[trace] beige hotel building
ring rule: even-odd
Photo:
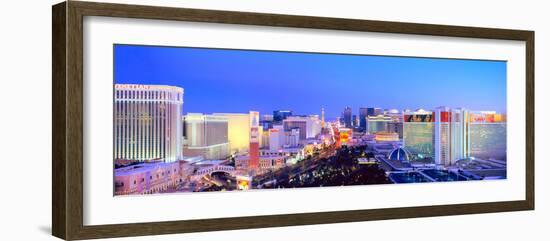
[[[183,96],[184,92],[183,88],[173,86],[153,85],[114,84],[114,129],[114,159],[147,162],[156,160],[160,161],[171,162],[177,161],[182,156],[182,116]]]

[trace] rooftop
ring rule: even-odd
[[[150,171],[161,168],[164,168],[173,165],[177,165],[180,163],[176,162],[167,163],[163,162],[155,162],[153,163],[143,163],[125,167],[115,169],[115,176],[123,176]]]

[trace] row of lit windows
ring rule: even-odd
[[[164,132],[159,130],[164,130],[165,118],[157,119],[153,120],[153,125],[141,125],[138,119],[131,118],[117,119],[117,125],[115,125],[115,132],[117,143],[115,143],[115,151],[117,158],[142,159],[144,154],[146,159],[158,158],[164,156],[165,150],[166,152],[164,143],[157,140],[164,140]],[[129,111],[132,110],[137,110],[136,105],[117,104],[117,109],[123,109],[125,113],[130,112],[138,113],[138,111]],[[150,105],[148,110],[153,111],[154,105]],[[141,151],[144,147],[148,151]],[[152,138],[146,138],[147,136]]]
[[[180,101],[184,98],[182,93],[175,93],[163,91],[156,91],[138,90],[134,91],[124,90],[115,90],[115,95],[116,99],[139,99],[168,100],[173,100]]]
[[[265,167],[277,166],[276,165],[277,160],[273,159],[269,160],[261,160],[260,162],[260,166]]]
[[[149,159],[162,158],[171,150],[167,150],[169,144],[164,141],[157,141],[167,139],[166,134],[170,135],[170,123],[165,123],[172,113],[177,115],[177,108],[180,108],[180,105],[170,105],[170,111],[160,111],[158,103],[147,104],[119,103],[115,103],[115,116],[123,117],[115,119],[115,157],[121,159],[129,159],[140,160]],[[159,113],[160,116],[153,118],[151,122],[143,119],[133,117],[137,115],[144,115],[141,113]]]
[[[156,174],[156,179],[158,179],[165,176],[165,174],[168,175],[170,175],[171,171],[169,170],[165,172],[163,171],[159,176],[159,173]],[[116,182],[115,185],[117,187],[122,187],[124,186],[124,182]],[[145,178],[141,178],[140,183],[144,183],[145,182]],[[137,185],[137,179],[134,179],[133,182],[134,185]],[[151,180],[153,180],[153,176],[151,174],[150,179]],[[175,173],[177,172],[176,169],[173,169],[174,174]]]

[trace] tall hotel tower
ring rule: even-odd
[[[228,127],[228,119],[223,116],[207,115],[196,113],[188,113],[184,118],[184,123],[186,142],[184,145],[183,151],[186,156],[202,156],[206,159],[225,159],[229,154]]]
[[[405,110],[403,113],[403,146],[414,155],[420,158],[434,158],[434,123],[433,112],[420,109],[415,111]],[[369,125],[368,128],[372,128]]]
[[[182,140],[182,116],[183,96],[184,92],[183,88],[173,86],[151,85],[115,84],[114,89],[114,159],[132,160],[143,162],[154,160],[159,160],[167,162],[172,162],[177,161],[181,156]]]
[[[445,107],[437,107],[434,112],[435,120],[434,137],[435,159],[435,164],[447,166],[452,165],[457,160],[465,158],[470,156],[470,124],[468,111],[461,109],[452,109]]]

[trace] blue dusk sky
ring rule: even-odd
[[[332,119],[338,117],[346,106],[352,107],[353,114],[358,114],[358,107],[373,107],[403,109],[432,109],[439,106],[462,107],[472,110],[491,110],[506,113],[506,61],[488,61],[355,55],[217,49],[123,45],[114,45],[114,82],[121,84],[153,84],[178,86],[184,88],[184,113],[245,112],[252,110],[260,111],[260,114],[272,114],[272,110],[285,109],[292,110],[294,114],[320,114],[321,107],[325,108],[326,119]]]

